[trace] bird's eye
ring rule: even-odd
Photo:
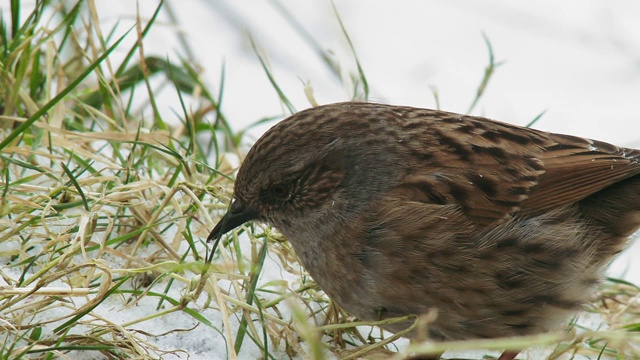
[[[278,199],[286,199],[289,197],[290,193],[290,188],[289,184],[283,183],[279,183],[281,184],[276,184],[269,187],[268,191],[271,196]]]

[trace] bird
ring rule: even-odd
[[[247,222],[256,221],[272,225],[289,240],[302,265],[328,297],[352,315],[365,321],[437,312],[425,331],[431,341],[476,339],[537,334],[558,329],[589,300],[611,259],[625,248],[629,238],[640,226],[640,150],[615,146],[605,142],[532,129],[480,117],[430,109],[365,102],[350,101],[319,106],[301,111],[272,126],[252,147],[237,172],[232,203],[206,240],[218,242],[223,234]],[[403,322],[385,326],[385,330],[398,333],[412,324]],[[515,359],[519,351],[504,351],[500,360]]]

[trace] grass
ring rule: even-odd
[[[387,338],[354,320],[335,307],[301,268],[288,242],[272,229],[249,225],[231,233],[213,255],[204,241],[208,231],[227,207],[232,193],[234,166],[226,160],[231,155],[242,158],[239,148],[246,130],[233,132],[221,106],[224,90],[224,66],[216,90],[202,81],[196,65],[185,59],[176,62],[144,53],[144,39],[157,25],[157,15],[169,5],[161,2],[150,19],[137,18],[134,27],[103,28],[93,1],[39,1],[34,8],[12,0],[9,11],[0,17],[0,255],[4,285],[0,289],[0,359],[37,359],[72,358],[80,353],[107,358],[157,358],[185,355],[185,350],[160,348],[154,338],[177,334],[199,336],[203,331],[225,348],[219,350],[229,358],[239,358],[256,348],[266,360],[284,357],[322,358],[331,353],[344,358],[367,357],[397,349],[394,337]],[[417,345],[410,351],[543,346],[556,348],[550,358],[580,353],[595,359],[602,354],[622,358],[638,358],[638,287],[611,279],[601,289],[599,300],[589,309],[607,321],[605,332],[574,325],[572,332],[527,338]],[[339,22],[354,57],[352,97],[367,99],[369,86],[344,22]],[[341,69],[295,18],[279,7],[292,24],[303,35],[339,80]],[[167,120],[157,106],[158,94],[168,88],[174,95],[176,125]],[[263,55],[257,52],[259,62],[287,110],[296,111],[273,75]],[[487,37],[490,60],[471,108],[475,107],[497,66]],[[156,329],[159,320],[187,318],[167,330],[143,331],[141,327]],[[261,276],[265,267],[280,269],[280,277]],[[115,62],[113,55],[116,50],[125,57]],[[212,141],[198,141],[202,136]]]

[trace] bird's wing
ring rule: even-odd
[[[549,138],[557,143],[547,148],[538,156],[544,165],[545,172],[539,176],[538,183],[531,191],[528,197],[520,206],[521,213],[528,214],[540,213],[562,205],[569,204],[583,199],[615,183],[633,176],[640,174],[640,150],[622,148],[604,142],[565,135],[549,134]]]
[[[415,168],[425,168],[424,161],[428,162],[427,171],[414,171],[406,176],[397,190],[417,201],[442,204],[456,204],[461,207],[469,219],[479,224],[488,224],[503,219],[516,212],[527,215],[539,214],[552,208],[576,202],[612,184],[640,173],[640,151],[621,148],[602,142],[565,135],[557,135],[482,118],[429,110],[422,113],[414,111],[411,116],[402,116],[408,127],[416,127],[415,123],[422,122],[432,137],[433,145],[411,148]]]

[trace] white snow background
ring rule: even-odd
[[[544,110],[544,116],[533,126],[538,129],[599,139],[620,145],[640,148],[640,1],[581,0],[518,2],[505,0],[403,1],[368,1],[342,0],[335,3],[371,87],[371,101],[422,107],[436,107],[431,89],[437,89],[442,110],[465,113],[470,105],[488,62],[488,52],[482,33],[491,41],[496,61],[503,62],[491,79],[486,92],[473,114],[524,126]],[[305,27],[323,49],[331,49],[346,72],[355,72],[355,63],[329,1],[244,1],[168,0],[167,4],[174,10],[177,21],[173,22],[164,10],[157,25],[144,42],[145,53],[179,61],[175,54],[192,58],[203,67],[205,81],[215,89],[220,82],[221,67],[225,65],[224,113],[235,129],[240,129],[268,115],[286,115],[251,46],[248,34],[252,36],[261,52],[267,56],[277,81],[298,110],[310,107],[302,87],[309,81],[320,104],[349,100],[351,95],[329,71],[319,57],[283,17],[275,4],[279,3]],[[192,359],[226,359],[224,338],[201,326],[198,330],[153,339],[164,349],[184,349]],[[104,30],[119,21],[121,33],[133,25],[138,7],[143,19],[149,19],[158,1],[98,0],[96,4]],[[610,275],[640,283],[639,243],[635,243],[611,265]],[[193,327],[193,319],[178,312],[144,323],[145,329],[156,334],[184,323],[183,329]],[[141,317],[146,310],[144,304],[116,312],[106,302],[96,311],[113,320]],[[254,359],[262,357],[257,347],[245,346],[240,354],[240,359]],[[181,106],[168,94],[161,108],[168,114]],[[255,139],[275,122],[252,129],[250,139]],[[263,277],[280,278],[280,270],[266,267]],[[179,35],[184,37],[194,52],[190,55],[180,46]],[[215,321],[216,314],[209,310],[202,314]],[[8,0],[1,0],[1,8],[8,9]],[[539,353],[531,352],[520,356],[538,357]],[[458,356],[481,356],[482,352]]]

